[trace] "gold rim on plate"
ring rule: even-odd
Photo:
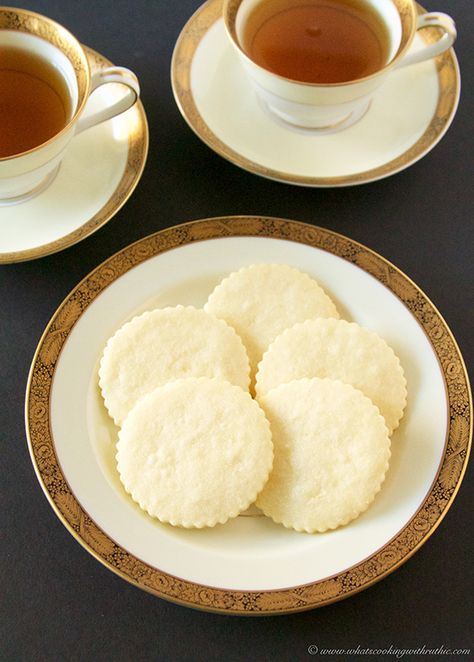
[[[149,135],[146,115],[142,103],[138,100],[135,106],[139,121],[134,123],[128,135],[128,152],[124,172],[114,192],[104,205],[90,218],[78,228],[54,241],[28,249],[11,252],[0,253],[0,264],[14,263],[31,260],[49,255],[65,249],[81,241],[95,232],[107,223],[121,208],[127,201],[136,187],[142,175],[146,161],[149,143]],[[100,54],[89,47],[82,45],[89,60],[92,73],[97,69],[113,65],[110,61]]]
[[[323,177],[304,176],[269,168],[247,158],[231,148],[214,133],[201,115],[193,97],[190,75],[192,62],[197,49],[209,30],[222,16],[223,0],[208,0],[197,10],[184,27],[178,39],[174,50],[171,69],[172,85],[176,102],[181,113],[190,127],[205,144],[222,157],[249,172],[281,182],[312,187],[332,187],[362,184],[387,177],[404,169],[418,161],[439,142],[451,124],[458,106],[460,91],[460,75],[456,56],[452,48],[435,58],[439,87],[439,92],[436,110],[422,136],[401,155],[378,167],[350,175]],[[439,38],[438,28],[426,28],[418,32],[426,43],[432,43]],[[422,14],[427,11],[417,4],[417,13]]]
[[[129,582],[162,598],[187,606],[211,611],[245,615],[276,614],[302,611],[334,602],[359,592],[391,573],[416,552],[438,526],[452,503],[461,483],[468,461],[472,436],[472,398],[466,368],[455,340],[442,316],[426,296],[406,275],[377,253],[349,238],[326,229],[299,222],[267,217],[238,216],[214,218],[191,222],[160,231],[125,248],[100,265],[78,284],[60,306],[49,323],[40,341],[33,360],[28,380],[25,409],[26,427],[30,453],[40,483],[54,511],[69,531],[97,560]],[[358,564],[323,580],[282,590],[247,591],[222,589],[198,584],[165,573],[143,562],[115,542],[93,521],[72,492],[58,462],[51,430],[50,409],[53,378],[62,349],[73,327],[93,302],[110,284],[135,267],[155,256],[175,248],[203,240],[239,236],[267,237],[288,240],[321,249],[359,267],[385,285],[410,311],[430,341],[444,378],[448,413],[448,422],[445,450],[435,479],[428,494],[412,519],[378,551]]]

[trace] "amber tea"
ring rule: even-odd
[[[63,129],[71,117],[72,103],[66,81],[58,70],[45,59],[21,48],[0,45],[0,158],[13,156],[31,149],[47,141]]]
[[[242,40],[242,47],[253,61],[269,71],[293,80],[310,83],[340,83],[365,77],[381,69],[389,59],[390,39],[388,29],[379,13],[363,0],[265,0],[256,6],[247,20]]]

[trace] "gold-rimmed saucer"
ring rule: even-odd
[[[0,264],[19,262],[39,258],[62,250],[86,238],[109,221],[126,202],[134,190],[142,174],[147,157],[149,137],[146,116],[142,105],[139,100],[130,110],[75,137],[70,145],[59,170],[51,184],[30,199],[19,204],[0,208]],[[109,85],[98,89],[90,98],[86,113],[99,108],[110,95],[121,94],[120,86]],[[112,64],[109,60],[90,48],[84,47],[90,62],[91,71]]]
[[[354,125],[344,130],[323,135],[290,128],[274,120],[260,104],[228,41],[221,16],[223,0],[208,0],[188,21],[177,41],[172,62],[172,83],[176,102],[187,123],[210,148],[239,167],[267,178],[292,184],[317,187],[331,187],[361,184],[384,178],[403,170],[420,159],[436,145],[450,126],[458,105],[460,90],[460,78],[457,60],[452,49],[434,60],[395,70],[373,100],[366,114]],[[436,31],[430,28],[417,33],[412,48],[416,49],[437,38]],[[418,7],[419,14],[425,9]]]

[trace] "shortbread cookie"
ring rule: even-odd
[[[281,264],[258,264],[241,269],[231,274],[220,283],[211,294],[205,306],[205,310],[224,320],[235,329],[242,339],[249,356],[251,369],[254,373],[263,353],[278,335],[298,322],[318,317],[339,317],[338,311],[332,301],[315,280],[294,268]]]
[[[120,328],[106,345],[99,369],[99,383],[106,406],[111,416],[117,424],[121,424],[129,412],[141,397],[159,386],[175,379],[187,377],[214,377],[226,380],[245,389],[249,387],[249,362],[242,342],[233,329],[224,322],[200,309],[178,306],[149,311],[133,319]]]
[[[334,319],[307,320],[287,330],[276,339],[265,354],[259,365],[256,381],[257,398],[279,385],[296,379],[316,377],[338,379],[359,389],[374,402],[384,417],[390,433],[397,427],[402,416],[406,403],[407,394],[405,377],[399,359],[385,341],[375,333],[356,324]]]
[[[117,467],[124,487],[141,508],[163,522],[186,528],[212,526],[226,521],[248,508],[267,481],[273,458],[273,448],[269,424],[262,410],[249,394],[238,387],[216,379],[190,378],[175,381],[158,388],[140,400],[127,417],[120,432],[117,447]]]
[[[371,401],[358,390],[337,380],[313,378],[298,380],[281,385],[261,397],[260,403],[270,423],[274,447],[274,464],[269,480],[255,503],[273,520],[297,531],[322,532],[346,524],[367,509],[381,487],[388,467],[390,455],[390,438],[383,418]]]

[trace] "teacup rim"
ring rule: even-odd
[[[339,88],[366,82],[390,71],[400,60],[406,53],[413,42],[416,31],[416,22],[417,16],[416,3],[412,0],[408,0],[408,6],[411,12],[413,27],[409,36],[403,48],[399,49],[394,57],[380,69],[375,72],[364,77],[353,79],[347,81],[330,83],[317,83],[302,81],[284,76],[269,70],[255,62],[244,50],[239,42],[235,31],[230,24],[230,19],[228,15],[228,11],[229,5],[236,0],[223,0],[222,16],[226,32],[232,43],[242,57],[251,65],[255,67],[259,70],[280,80],[290,84],[312,88]],[[239,8],[242,3],[245,0],[239,0]],[[238,8],[235,15],[237,17]]]
[[[38,18],[46,22],[52,26],[55,31],[59,30],[65,33],[81,54],[81,58],[85,64],[85,73],[86,77],[85,90],[83,99],[79,101],[73,115],[64,127],[50,138],[36,146],[22,152],[3,157],[0,157],[0,164],[3,162],[9,162],[29,155],[51,144],[71,130],[85,106],[89,97],[91,82],[91,74],[89,61],[82,45],[74,34],[64,26],[58,22],[43,14],[27,9],[16,7],[0,5],[0,14],[10,12],[23,16]],[[43,37],[33,33],[25,32],[25,33],[47,41]],[[3,30],[10,30],[10,28],[0,28],[0,35]],[[22,30],[15,30],[13,27],[12,31],[23,32]],[[55,44],[51,44],[60,50]]]

